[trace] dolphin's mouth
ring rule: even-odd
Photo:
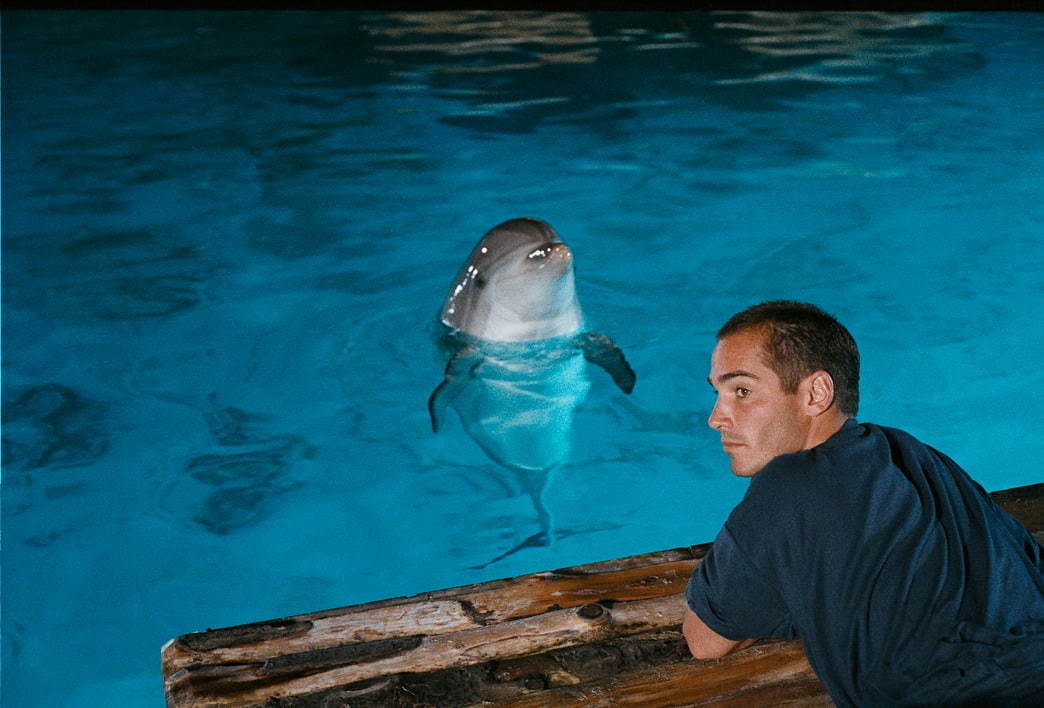
[[[549,242],[534,249],[527,254],[527,260],[532,261],[546,261],[553,260],[568,261],[572,255],[570,250],[566,244],[561,242]]]

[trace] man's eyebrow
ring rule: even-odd
[[[744,370],[735,370],[723,374],[718,377],[718,383],[724,383],[731,379],[739,377],[747,377],[756,381],[760,380],[759,377],[752,373]],[[714,383],[708,375],[707,382],[714,388]]]

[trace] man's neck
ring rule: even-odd
[[[831,409],[812,419],[806,439],[806,446],[802,449],[810,449],[821,444],[837,433],[849,418],[832,407]]]

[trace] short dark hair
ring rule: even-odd
[[[754,330],[765,333],[765,364],[779,376],[784,391],[790,394],[796,393],[799,382],[819,369],[826,371],[833,378],[835,403],[843,414],[855,417],[859,401],[859,355],[856,343],[850,332],[833,317],[814,305],[800,302],[779,300],[767,302],[752,306],[730,318],[717,333],[718,340],[741,331]]]

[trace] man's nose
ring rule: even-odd
[[[728,420],[727,412],[719,396],[716,401],[709,417],[707,423],[712,429],[719,430],[723,429]]]

